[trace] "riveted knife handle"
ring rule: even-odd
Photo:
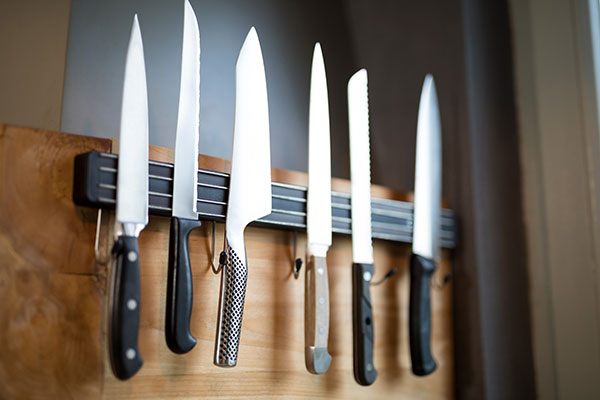
[[[113,248],[113,254],[115,258],[113,277],[113,295],[110,321],[109,348],[112,369],[116,377],[122,380],[129,379],[142,367],[143,361],[139,352],[138,341],[140,294],[140,281],[139,254],[137,237],[127,236],[119,236]]]
[[[430,347],[431,331],[430,279],[436,267],[435,261],[413,254],[410,261],[410,294],[409,317],[409,339],[413,373],[418,376],[424,376],[433,372],[436,368],[436,362],[433,358]]]
[[[305,278],[305,357],[306,367],[308,371],[314,374],[321,374],[327,371],[331,362],[331,356],[327,350],[329,326],[329,297],[327,267],[326,258],[318,256],[311,255],[308,260]]]
[[[193,288],[191,268],[188,246],[189,235],[192,230],[201,226],[201,221],[172,217],[170,228],[166,310],[165,327],[165,335],[167,344],[170,350],[178,354],[188,353],[195,345],[197,340],[190,334],[190,323],[193,300]]]
[[[247,267],[232,248],[228,245],[227,262],[222,268],[221,287],[219,305],[217,333],[215,348],[215,355],[214,364],[220,367],[234,367],[237,362],[241,331],[247,279],[248,274]]]
[[[377,376],[377,371],[374,366],[373,359],[374,333],[374,325],[371,302],[370,291],[371,282],[374,272],[374,264],[361,264],[353,263],[353,336],[354,358],[354,372],[355,380],[360,384],[364,386],[371,385],[375,380]]]

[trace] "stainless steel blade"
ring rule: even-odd
[[[352,194],[351,203],[353,262],[363,264],[373,264],[373,254],[371,230],[370,162],[369,125],[368,94],[368,81],[366,69],[361,69],[350,78],[348,85],[348,98],[350,141],[351,179],[351,190]]]
[[[129,236],[137,236],[148,220],[148,111],[146,77],[142,39],[137,14],[135,14],[126,59],[121,115],[118,168],[116,213],[117,225],[116,234],[123,232]]]
[[[441,129],[440,116],[437,95],[434,80],[431,75],[427,75],[423,85],[419,108],[417,132],[415,180],[414,209],[413,244],[413,253],[429,259],[439,261],[440,255],[440,228],[441,206]]]
[[[243,248],[243,231],[246,225],[255,220],[271,213],[271,178],[269,118],[266,80],[262,52],[256,31],[253,27],[249,32],[240,52],[236,65],[236,89],[232,162],[226,222],[228,244],[237,252],[242,262],[246,265],[245,251],[238,251]]]
[[[185,0],[184,17],[179,104],[176,136],[175,153],[172,215],[183,218],[192,219],[197,219],[197,188],[198,156],[200,81],[200,37],[196,16],[188,0]]]
[[[331,245],[332,239],[331,183],[330,128],[327,83],[323,56],[320,44],[316,43],[314,50],[311,77],[309,116],[309,148],[308,171],[307,218],[307,236],[309,253],[316,256],[325,257],[328,249]]]

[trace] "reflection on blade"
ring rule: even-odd
[[[352,236],[353,258],[354,263],[373,264],[373,253],[371,235],[370,159],[369,126],[367,79],[367,69],[362,69],[352,76],[348,84],[348,95],[350,142],[351,175],[352,195],[351,200],[352,214]]]
[[[196,16],[188,0],[185,1],[180,89],[175,151],[175,161],[173,191],[173,206],[172,215],[189,219],[197,219],[197,185],[198,153],[199,105],[200,95],[199,91],[200,81],[200,42],[199,31]]]
[[[441,129],[439,109],[437,95],[434,81],[432,75],[427,75],[424,82],[420,102],[418,119],[415,182],[414,207],[413,252],[426,258],[440,261],[440,227],[441,205]]]
[[[309,154],[308,177],[307,212],[307,237],[311,254],[324,257],[332,241],[331,188],[330,135],[330,128],[327,83],[324,62],[320,44],[316,43],[314,51],[311,78],[309,121]]]
[[[232,163],[226,225],[228,244],[235,249],[243,249],[243,228],[249,223],[271,212],[270,135],[266,79],[262,54],[256,30],[252,28],[248,34],[240,52],[236,66],[236,90]],[[241,252],[242,262],[246,264],[245,254]]]
[[[148,112],[146,78],[142,38],[136,13],[134,20],[126,60],[121,116],[118,169],[117,184],[117,222],[124,224],[133,224],[146,226],[148,218]]]

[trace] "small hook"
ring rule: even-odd
[[[212,271],[216,274],[220,273],[223,266],[227,260],[227,255],[225,251],[225,238],[224,236],[223,250],[220,254],[219,259],[219,264],[217,268],[215,261],[216,259],[216,250],[215,252],[216,244],[216,223],[214,220],[212,223],[212,238],[211,265]]]
[[[293,266],[292,264],[293,275],[295,279],[298,279],[300,271],[302,267],[303,261],[301,258],[297,258],[297,232],[293,230],[293,246],[294,250],[293,255]]]
[[[103,210],[99,207],[97,215],[97,221],[94,245],[94,249],[96,262],[100,265],[107,265],[110,261],[110,253],[112,245],[110,239],[111,235],[111,231],[110,227],[112,226],[110,216],[107,212],[103,213]],[[103,229],[104,224],[107,226]]]
[[[451,273],[447,273],[444,277],[442,281],[443,282],[438,282],[435,276],[432,278],[431,283],[432,288],[440,290],[444,288],[453,277]]]
[[[384,276],[383,278],[376,282],[372,282],[371,285],[372,286],[377,286],[383,283],[394,275],[398,272],[398,269],[396,267],[392,267]]]

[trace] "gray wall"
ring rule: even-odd
[[[346,81],[353,71],[352,53],[340,1],[320,2],[316,1],[286,2],[267,0],[249,2],[244,0],[226,1],[191,0],[199,21],[201,41],[201,62],[200,153],[230,159],[234,105],[234,73],[237,54],[250,27],[256,26],[261,42],[265,62],[270,109],[272,163],[274,167],[305,171],[307,167],[307,126],[310,68],[314,42],[322,42],[329,83],[333,153],[333,176],[348,177]],[[72,6],[62,120],[62,131],[101,137],[117,137],[118,132],[125,53],[133,14],[138,12],[144,42],[148,85],[150,121],[150,144],[173,147],[178,103],[183,7],[183,1],[108,1],[74,0]]]
[[[60,129],[60,122],[69,18],[70,0],[57,0],[50,2],[43,0],[24,0],[20,1],[0,1],[0,123],[13,124],[56,131]]]

